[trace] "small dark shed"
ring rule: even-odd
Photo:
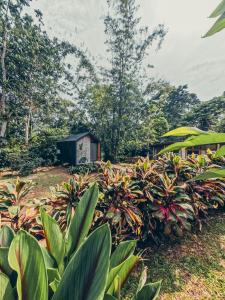
[[[99,141],[95,136],[88,132],[84,132],[86,133],[81,133],[73,135],[70,136],[59,141],[58,141],[57,145],[60,152],[59,157],[60,161],[64,163],[68,163],[72,165],[76,165],[84,163],[89,163],[101,160],[100,146],[100,142]]]

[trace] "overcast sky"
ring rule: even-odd
[[[181,84],[188,84],[190,91],[197,93],[201,100],[207,100],[220,95],[225,91],[225,30],[211,38],[203,39],[201,37],[209,28],[214,21],[206,18],[221,0],[136,0],[140,5],[139,15],[141,16],[143,25],[147,25],[151,28],[155,27],[157,24],[162,23],[168,28],[168,33],[164,42],[161,50],[157,52],[151,51],[149,58],[149,63],[154,65],[153,76],[167,80],[176,85]],[[106,0],[34,0],[33,7],[39,8],[43,13],[47,31],[51,34],[79,45],[84,44],[94,56],[105,57],[103,16],[106,11]]]

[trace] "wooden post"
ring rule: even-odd
[[[97,145],[97,160],[100,161],[101,161],[101,146],[99,142]]]

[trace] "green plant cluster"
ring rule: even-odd
[[[18,231],[16,235],[9,226],[4,226],[0,231],[0,296],[2,300],[12,300],[16,299],[23,300],[27,299],[40,300],[56,299],[65,300],[110,300],[121,299],[121,290],[133,270],[138,264],[143,263],[139,255],[134,255],[136,241],[131,241],[123,242],[111,253],[112,249],[111,244],[111,233],[108,225],[104,224],[88,235],[93,219],[96,205],[98,201],[98,189],[97,184],[93,184],[85,193],[78,204],[75,215],[72,219],[69,227],[67,231],[63,233],[55,220],[42,209],[41,212],[41,222],[43,226],[44,238],[41,243],[26,231],[22,230]],[[146,283],[147,277],[146,268],[143,268],[137,289],[133,296],[133,300],[143,300],[156,299],[160,293],[161,282],[151,283]]]
[[[13,144],[1,147],[0,152],[0,168],[9,168],[14,171],[18,172],[20,176],[27,176],[33,172],[33,170],[39,167],[56,165],[58,162],[58,152],[56,142],[63,134],[63,130],[54,130],[48,129],[44,130],[33,136],[31,144],[27,146],[22,144]]]
[[[86,174],[94,173],[98,172],[99,166],[98,164],[94,163],[85,163],[87,164],[82,164],[73,166],[72,165],[69,169],[70,174],[79,174],[83,175]]]
[[[73,179],[63,185],[58,187],[54,193],[54,197],[50,201],[52,213],[64,229],[69,225],[68,221],[74,213],[77,204],[90,183],[96,180],[99,184],[100,194],[94,219],[93,228],[108,222],[111,228],[114,244],[118,244],[122,240],[133,238],[138,239],[142,242],[157,241],[163,236],[173,235],[180,237],[187,231],[201,228],[202,219],[207,217],[208,212],[223,208],[225,199],[225,184],[224,179],[192,180],[213,166],[215,167],[215,161],[220,169],[224,159],[215,158],[210,152],[207,156],[200,155],[196,156],[194,155],[184,159],[177,155],[173,154],[165,155],[156,160],[142,159],[135,164],[127,165],[127,167],[115,167],[109,163],[103,164],[98,174],[92,175],[75,175]]]

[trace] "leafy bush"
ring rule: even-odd
[[[59,224],[62,229],[68,228],[75,211],[77,205],[86,190],[91,182],[91,177],[87,175],[83,176],[79,175],[76,175],[67,182],[62,183],[62,184],[55,187],[51,188],[52,192],[52,198],[50,203],[52,208],[52,214]],[[94,177],[93,180],[94,182]]]
[[[73,166],[72,165],[69,169],[70,174],[80,174],[82,175],[87,174],[94,173],[98,172],[99,168],[99,166],[95,163],[87,163],[89,164],[84,164]]]
[[[141,261],[141,257],[133,254],[134,252],[136,243],[133,241],[128,241],[120,244],[116,250],[111,254],[111,236],[109,228],[107,224],[100,227],[93,232],[88,236],[98,198],[98,189],[96,184],[91,186],[81,199],[77,207],[76,215],[72,219],[69,229],[64,236],[55,220],[48,215],[43,209],[41,212],[41,216],[46,242],[46,246],[41,246],[34,237],[25,231],[21,230],[15,235],[12,229],[8,227],[3,227],[0,232],[0,267],[3,272],[0,273],[0,279],[1,293],[4,300],[18,299],[24,299],[24,294],[29,299],[37,300],[58,299],[63,300],[102,299],[120,299],[121,289],[126,282],[130,274],[136,265]],[[135,300],[156,299],[159,293],[161,282],[153,283],[146,283],[145,269],[140,278],[140,282],[136,293],[133,298]],[[15,272],[17,275],[15,283]]]
[[[1,224],[9,225],[16,231],[22,228],[35,233],[37,228],[37,217],[39,212],[39,208],[35,205],[32,206],[29,200],[25,200],[25,198],[32,189],[34,185],[32,181],[25,181],[18,179],[14,182],[10,183],[1,184],[0,189],[0,202],[1,220]]]

